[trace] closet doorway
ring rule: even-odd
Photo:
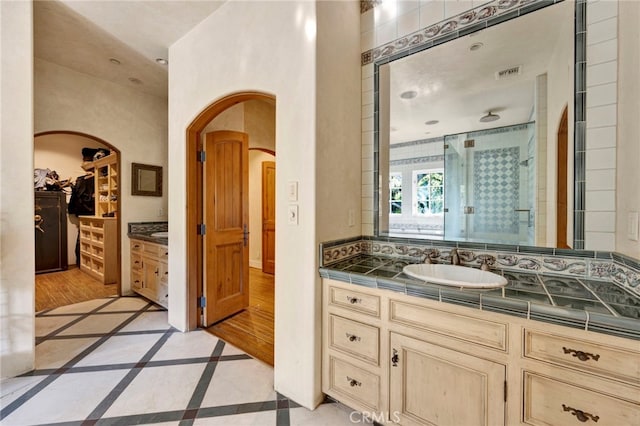
[[[118,213],[120,209],[120,152],[110,144],[91,135],[68,131],[41,132],[34,136],[34,176],[41,179],[34,183],[35,198],[34,229],[36,244],[36,312],[93,299],[120,295],[120,221]],[[80,186],[81,196],[71,198],[74,185]],[[105,261],[114,273],[103,278]],[[84,240],[77,238],[83,231],[85,235]],[[97,216],[96,206],[103,216]],[[51,221],[55,215],[57,221]],[[84,261],[84,268],[79,266]],[[54,256],[57,262],[52,262]]]
[[[263,272],[265,257],[263,242],[262,181],[264,162],[275,162],[275,99],[268,95],[257,93],[244,93],[229,96],[215,103],[200,114],[188,129],[189,154],[187,163],[188,177],[187,181],[188,229],[195,229],[187,237],[188,247],[189,319],[191,328],[199,326],[266,363],[273,365],[274,339],[274,275]],[[248,198],[247,202],[248,218],[241,223],[236,220],[221,220],[215,213],[211,216],[211,209],[215,209],[218,203],[235,199],[224,191],[229,185],[215,186],[223,167],[216,166],[219,152],[215,152],[207,141],[220,131],[240,132],[248,136]],[[224,228],[244,236],[245,245],[236,249],[220,250],[212,245],[212,236]],[[247,303],[222,318],[212,314],[209,307],[219,305],[227,297],[236,297],[241,291],[248,295]],[[204,235],[197,234],[198,224],[204,224]],[[249,256],[246,260],[240,255],[247,247]],[[229,264],[237,265],[231,268],[220,269]],[[213,199],[210,191],[217,191]],[[229,227],[220,225],[228,222]]]

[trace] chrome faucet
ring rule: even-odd
[[[451,262],[452,265],[459,265],[461,264],[460,259],[457,248],[453,248],[450,252]]]

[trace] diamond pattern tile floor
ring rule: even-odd
[[[203,330],[181,333],[168,325],[165,311],[139,297],[118,297],[100,299],[41,312],[36,315],[36,370],[23,375],[0,382],[0,424],[5,425],[126,425],[135,424],[198,425],[328,425],[353,425],[352,413],[341,404],[327,403],[311,412],[273,390],[273,369]]]

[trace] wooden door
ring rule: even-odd
[[[391,332],[391,350],[392,362],[390,368],[390,412],[398,415],[402,425],[423,425],[454,426],[495,425],[504,424],[504,392],[505,366],[500,364],[465,354],[426,342],[397,334]]]
[[[264,273],[274,274],[275,270],[275,184],[276,166],[274,161],[266,161],[262,163],[262,269]]]
[[[568,203],[567,173],[568,151],[568,128],[567,107],[565,107],[557,133],[558,142],[557,153],[557,196],[556,205],[557,203],[556,214],[557,223],[556,232],[556,247],[561,248],[570,248],[567,241],[567,225]]]
[[[203,177],[205,231],[203,252],[204,256],[204,293],[206,297],[206,306],[204,310],[204,326],[208,326],[246,308],[249,302],[249,290],[248,203],[248,136],[244,133],[229,131],[217,131],[206,134],[205,145],[204,179]]]

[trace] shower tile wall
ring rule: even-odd
[[[615,235],[613,227],[615,223],[615,152],[616,146],[617,32],[618,0],[587,2],[587,130],[585,154],[587,158],[586,176],[585,249],[615,250]],[[387,0],[361,14],[361,48],[363,52],[409,34],[417,30],[488,2],[483,0],[466,1],[444,0]],[[362,66],[362,156],[363,160],[362,189],[362,231],[364,235],[374,235],[373,185],[373,160],[374,156],[373,131],[373,110],[374,98],[373,63]],[[602,227],[603,221],[611,225]]]

